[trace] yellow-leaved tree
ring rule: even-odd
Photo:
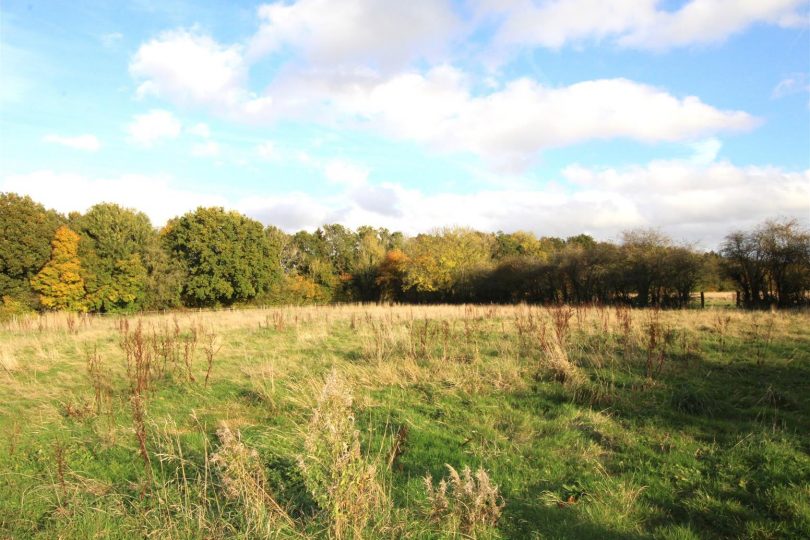
[[[40,271],[31,280],[32,288],[40,294],[40,302],[45,308],[53,310],[83,310],[85,291],[84,282],[81,276],[81,266],[78,254],[79,235],[64,225],[57,229],[51,243],[52,249],[50,259]]]

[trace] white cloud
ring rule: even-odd
[[[246,90],[247,62],[239,45],[221,45],[209,37],[181,30],[164,34],[141,47],[129,67],[135,76],[144,80],[138,92],[156,94],[175,103],[201,105],[231,119],[260,124],[285,119],[303,120],[345,128],[369,128],[390,137],[421,142],[439,150],[469,152],[480,155],[500,169],[518,170],[532,161],[540,150],[598,139],[624,138],[649,143],[664,141],[693,141],[725,132],[751,130],[758,121],[743,111],[721,111],[693,96],[677,97],[662,89],[624,79],[591,80],[561,87],[546,86],[525,77],[495,85],[485,85],[485,93],[467,73],[448,65],[439,65],[424,73],[409,71],[389,74],[368,67],[323,65],[280,69],[262,97]],[[302,0],[294,4],[277,4],[261,7],[260,14],[275,31],[265,29],[258,35],[275,36],[273,44],[253,45],[255,51],[273,50],[277,46],[308,47],[291,36],[322,43],[324,50],[333,50],[330,39],[342,39],[345,24],[351,27],[366,17],[379,17],[377,2],[358,1],[341,4],[337,12],[315,9],[321,0]],[[347,46],[349,52],[367,47],[365,33],[354,30],[360,41]],[[422,13],[426,5],[417,1],[412,8]],[[626,4],[609,4],[622,13]]]
[[[323,167],[324,175],[329,182],[349,187],[357,187],[366,184],[370,172],[367,168],[342,160],[329,160]]]
[[[156,141],[162,139],[173,139],[178,137],[181,132],[181,123],[170,111],[154,109],[147,113],[134,116],[133,121],[127,126],[127,130],[130,140],[134,143],[142,146],[149,147]]]
[[[598,40],[610,36],[626,32],[635,26],[643,24],[654,17],[656,0],[574,0],[533,2],[529,0],[481,0],[476,3],[481,17],[491,16],[500,21],[494,40],[496,45],[528,45],[558,48],[568,43],[589,39]]]
[[[692,96],[679,98],[657,88],[624,79],[610,79],[587,81],[563,87],[547,87],[525,78],[515,80],[488,94],[473,95],[464,74],[453,67],[438,67],[423,75],[412,73],[366,82],[296,85],[312,105],[308,113],[322,118],[335,113],[347,122],[372,127],[390,136],[422,142],[435,149],[476,153],[502,168],[518,169],[526,165],[543,149],[566,146],[596,139],[626,138],[646,143],[666,141],[688,141],[726,131],[745,131],[753,128],[758,121],[743,111],[721,111]],[[314,104],[327,105],[319,109]]]
[[[404,2],[382,2],[378,0],[299,0],[293,3],[275,3],[262,5],[258,10],[261,26],[249,45],[249,57],[255,58],[290,47],[312,64],[332,66],[336,64],[370,64],[376,67],[400,66],[409,61],[421,58],[430,58],[442,50],[460,28],[460,24],[449,2],[438,2],[434,0],[412,0]]]
[[[771,97],[775,99],[781,98],[793,94],[810,92],[810,73],[794,73],[779,82],[773,90]]]
[[[676,161],[655,161],[643,166],[595,169],[572,166],[564,170],[564,176],[576,186],[577,193],[608,193],[619,197],[637,210],[643,226],[659,226],[675,236],[704,241],[705,247],[714,247],[716,242],[732,228],[749,227],[767,218],[779,215],[788,215],[807,219],[810,209],[810,169],[803,171],[787,171],[777,167],[739,167],[727,162],[700,163]]]
[[[669,12],[661,10],[646,24],[636,26],[629,32],[618,39],[619,44],[634,47],[660,49],[697,44],[721,42],[730,36],[758,23],[786,26],[800,25],[807,16],[799,13],[799,8],[806,7],[806,0],[692,0],[675,12]]]
[[[44,136],[43,141],[50,143],[57,144],[71,148],[84,151],[95,152],[101,148],[101,144],[96,136],[89,134],[74,136],[62,136],[54,134],[49,134]]]
[[[194,125],[187,128],[186,132],[192,135],[208,139],[210,137],[211,133],[210,129],[208,125],[204,123],[198,123]]]
[[[602,239],[617,238],[622,230],[639,227],[658,227],[676,239],[697,242],[704,248],[714,249],[725,234],[736,228],[749,228],[766,219],[781,215],[807,219],[810,209],[810,171],[787,171],[777,167],[739,167],[726,162],[699,163],[688,159],[663,161],[622,168],[589,168],[573,165],[563,171],[562,177],[574,189],[554,183],[536,187],[526,186],[516,189],[491,189],[474,193],[443,193],[431,194],[390,183],[374,184],[367,182],[346,185],[341,193],[326,197],[317,197],[299,193],[277,197],[256,198],[237,202],[237,208],[262,221],[278,225],[290,231],[303,228],[311,230],[325,223],[338,222],[353,228],[362,225],[383,226],[413,234],[444,226],[463,225],[486,231],[529,229],[541,235],[567,236],[586,232]]]
[[[656,226],[676,239],[700,242],[702,248],[715,248],[724,235],[736,228],[749,228],[769,217],[786,216],[807,220],[810,215],[810,170],[789,171],[776,167],[739,167],[727,162],[698,163],[688,160],[659,161],[621,168],[568,167],[561,174],[568,187],[555,183],[511,189],[490,189],[473,193],[429,193],[392,183],[348,182],[335,194],[323,196],[297,192],[233,199],[225,193],[205,194],[175,186],[176,182],[169,176],[124,175],[111,178],[90,178],[77,174],[42,171],[0,177],[0,190],[25,194],[62,212],[83,211],[98,202],[108,201],[145,211],[157,226],[198,206],[225,206],[289,231],[315,228],[326,223],[340,223],[353,228],[363,225],[382,226],[412,234],[443,226],[464,225],[484,231],[529,229],[540,235],[567,236],[586,232],[602,239],[615,238],[627,228]],[[369,171],[356,163],[350,165],[358,170]],[[329,168],[319,164],[324,176]]]
[[[494,40],[496,46],[539,46],[553,48],[589,41],[611,40],[621,46],[658,50],[691,45],[721,42],[730,36],[758,23],[786,26],[807,25],[806,0],[691,0],[673,10],[666,9],[663,0],[546,0],[538,2],[530,0],[479,0],[476,4],[479,17],[485,20],[495,19],[499,24]]]
[[[80,174],[56,172],[49,170],[42,170],[24,174],[12,174],[0,179],[0,191],[6,191],[29,195],[35,200],[50,208],[66,213],[72,211],[85,211],[93,205],[102,202],[111,202],[145,212],[156,226],[162,225],[169,219],[194,209],[198,206],[228,206],[227,199],[221,196],[204,194],[174,186],[172,178],[166,175],[152,176],[133,174],[126,174],[109,178],[91,178]]]
[[[244,64],[238,46],[221,46],[209,37],[174,31],[141,47],[131,71],[152,77],[144,83],[161,95],[180,104],[190,101],[210,106],[229,117],[262,124],[284,118],[301,119],[344,127],[367,127],[392,137],[421,142],[439,150],[473,152],[501,168],[518,169],[527,165],[542,149],[571,145],[594,139],[626,138],[647,143],[692,140],[727,131],[741,131],[753,128],[757,121],[743,111],[721,111],[692,96],[678,98],[661,89],[624,79],[590,80],[562,87],[547,87],[527,78],[519,78],[483,93],[473,91],[474,83],[462,70],[441,64],[425,73],[407,72],[386,76],[366,68],[287,70],[270,84],[268,96],[254,97],[242,88]],[[154,58],[161,69],[144,67],[148,58]],[[292,9],[286,5],[273,5],[271,9]]]
[[[223,107],[231,107],[245,99],[243,85],[247,74],[240,45],[223,46],[208,36],[185,30],[174,30],[163,34],[140,46],[130,63],[129,70],[132,76],[142,81],[136,93],[141,97],[153,95],[179,103]]]
[[[220,155],[221,149],[218,143],[214,141],[206,141],[206,142],[193,145],[191,151],[192,155],[199,157],[215,157]]]
[[[329,205],[335,201],[317,198],[301,193],[290,193],[282,195],[269,197],[252,197],[244,199],[238,203],[238,208],[248,215],[266,224],[272,224],[287,231],[296,231],[304,229],[312,230],[325,223],[324,218],[328,218],[333,212]]]

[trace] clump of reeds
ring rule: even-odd
[[[53,446],[54,457],[56,468],[55,472],[56,476],[56,496],[59,509],[64,509],[67,504],[67,486],[66,475],[67,469],[66,450],[66,446],[61,440],[57,440]]]
[[[660,318],[660,309],[654,308],[648,312],[645,328],[646,332],[646,352],[645,373],[647,378],[651,380],[661,373],[667,355],[668,349],[674,339],[675,333],[670,329],[664,326]]]
[[[731,319],[730,315],[723,315],[718,313],[715,316],[713,323],[714,332],[718,335],[718,340],[721,352],[724,353],[726,348],[726,337]]]
[[[450,476],[439,481],[438,485],[434,486],[432,477],[428,474],[424,479],[427,494],[428,510],[428,520],[441,527],[443,533],[460,531],[463,536],[473,537],[496,524],[505,504],[499,492],[498,486],[493,483],[485,470],[479,468],[474,475],[469,467],[465,465],[460,474],[450,465],[446,465]]]
[[[397,431],[393,438],[393,441],[390,449],[388,455],[387,465],[389,470],[391,470],[398,465],[401,467],[399,460],[404,453],[405,453],[408,442],[409,430],[408,426],[403,424]]]
[[[199,338],[200,331],[196,325],[192,325],[189,335],[183,340],[183,351],[182,349],[183,362],[186,369],[186,374],[188,382],[195,382],[195,379],[192,368],[194,356]]]
[[[65,316],[66,323],[68,328],[68,334],[78,334],[79,324],[79,320],[76,316],[71,313],[67,313]]]
[[[166,320],[157,330],[153,328],[151,338],[151,344],[153,355],[156,360],[155,367],[156,377],[160,378],[170,369],[177,371],[179,367],[180,350],[180,330],[178,322],[175,316],[174,320],[174,324],[171,328]]]
[[[139,320],[133,332],[130,328],[128,321],[118,323],[121,334],[120,344],[125,354],[127,376],[128,376],[133,427],[138,445],[139,454],[149,475],[151,476],[151,462],[147,446],[146,411],[146,402],[152,374],[152,350],[143,332],[142,324]]]
[[[775,316],[773,313],[767,316],[765,322],[761,322],[759,318],[752,319],[751,340],[754,344],[755,354],[755,360],[757,365],[762,365],[764,361],[764,357],[765,349],[771,344],[775,322]]]
[[[548,332],[543,331],[540,335],[540,343],[543,354],[541,369],[549,373],[555,379],[568,384],[575,384],[582,381],[584,377],[577,366],[572,363],[568,354],[568,341],[570,330],[570,321],[575,312],[570,306],[556,305],[549,308],[552,331]]]
[[[429,360],[431,356],[433,341],[436,335],[437,331],[430,323],[429,319],[426,318],[422,321],[413,320],[406,323],[406,327],[408,330],[408,348],[407,353],[410,358],[416,360]]]
[[[278,531],[283,525],[294,529],[294,522],[271,494],[264,467],[256,451],[246,446],[241,440],[241,435],[237,430],[236,434],[223,424],[216,432],[220,443],[218,450],[211,455],[210,461],[217,472],[226,498],[236,502],[241,506],[246,522],[248,532],[264,538]]]
[[[206,372],[204,382],[204,387],[208,386],[210,376],[212,371],[214,358],[221,348],[221,339],[217,334],[212,331],[210,331],[203,334],[203,350],[206,360]]]
[[[462,320],[464,333],[463,332],[464,342],[463,340],[464,347],[462,352],[459,356],[460,360],[470,363],[477,362],[480,358],[480,346],[479,341],[481,333],[480,327],[481,319],[474,316],[466,317]],[[470,313],[474,314],[475,310]]]
[[[616,318],[625,359],[628,357],[632,343],[632,313],[630,308],[625,305],[617,304],[615,310]]]
[[[103,370],[101,358],[96,347],[94,347],[92,352],[88,352],[86,359],[87,374],[93,389],[94,397],[94,405],[96,414],[101,414],[104,402],[109,401],[112,391],[108,373]]]
[[[539,324],[530,307],[524,313],[523,310],[519,310],[515,313],[514,322],[518,339],[520,354],[525,356],[529,354],[534,347],[535,339],[537,336],[542,341],[546,326]]]
[[[4,348],[0,348],[0,366],[6,373],[10,375],[19,368],[19,364],[17,360],[9,351]]]
[[[383,505],[384,493],[377,479],[377,468],[362,455],[352,407],[353,399],[349,386],[333,371],[327,377],[308,425],[304,445],[304,452],[299,461],[307,489],[319,506],[328,522],[329,533],[332,538],[356,538],[361,536],[375,513]]]
[[[379,365],[390,359],[393,353],[395,342],[391,325],[388,321],[382,320],[376,320],[369,318],[367,323],[370,333],[363,335],[362,348],[365,357]]]

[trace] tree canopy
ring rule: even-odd
[[[42,306],[51,310],[86,310],[84,282],[82,278],[82,270],[78,252],[78,248],[80,239],[79,235],[63,224],[56,230],[52,243],[51,257],[41,270],[31,280],[32,288],[39,293]]]
[[[239,303],[294,304],[361,301],[410,302],[518,302],[617,303],[676,307],[688,305],[694,290],[738,289],[745,307],[794,306],[810,301],[810,233],[795,220],[768,221],[751,230],[730,232],[717,252],[702,253],[651,228],[626,231],[619,242],[603,242],[585,234],[561,238],[537,235],[528,231],[487,233],[465,228],[447,228],[410,237],[382,228],[362,226],[354,230],[340,224],[326,224],[313,231],[286,232],[223,208],[200,208],[169,221],[162,230],[156,231],[145,214],[106,202],[66,218],[16,194],[0,194],[0,288],[6,312],[34,307],[50,309],[84,309],[100,312],[231,305]]]
[[[147,261],[151,246],[157,242],[157,234],[145,214],[110,203],[103,203],[91,207],[85,214],[72,218],[72,225],[82,238],[80,248],[87,294],[86,303],[92,310],[103,311],[133,310],[142,306],[146,293],[148,273]]]
[[[184,275],[181,294],[185,304],[193,306],[229,305],[236,302],[250,300],[269,289],[274,280],[278,279],[280,270],[279,253],[274,248],[265,232],[262,224],[236,212],[227,212],[222,208],[200,208],[168,222],[163,234],[166,249],[182,264]]]
[[[30,280],[43,266],[49,260],[51,253],[51,244],[56,230],[64,220],[56,212],[46,209],[29,197],[10,193],[0,193],[0,297],[13,297],[24,303],[34,305],[35,296],[31,288]]]

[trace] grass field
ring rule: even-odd
[[[143,316],[129,318],[50,315],[5,322],[0,330],[0,538],[668,538],[809,538],[810,522],[810,312],[751,313],[727,309],[664,311],[605,308],[445,306],[339,306]]]

